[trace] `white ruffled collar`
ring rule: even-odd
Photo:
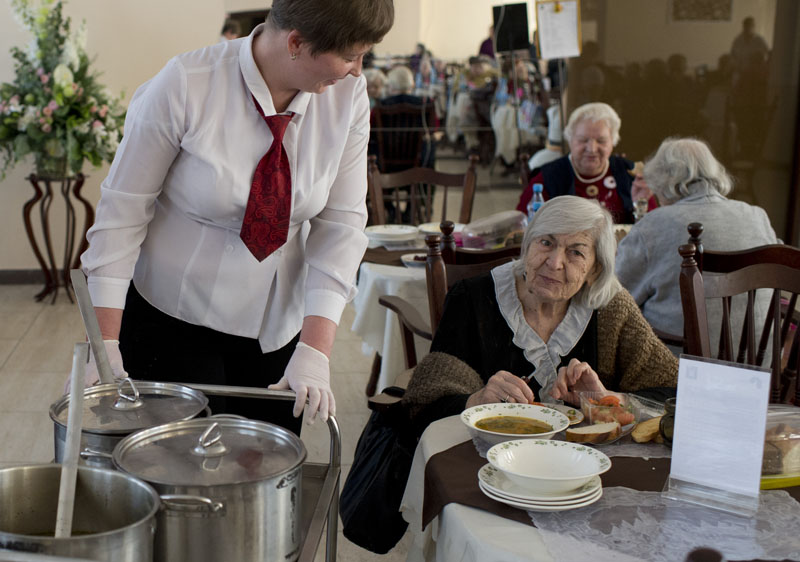
[[[500,311],[513,334],[513,343],[523,350],[525,358],[534,366],[533,376],[541,387],[539,400],[548,400],[557,375],[557,367],[565,356],[573,349],[584,333],[593,313],[591,308],[571,302],[564,318],[546,343],[541,338],[530,326],[525,319],[523,309],[516,290],[516,281],[513,267],[514,261],[497,267],[492,270],[496,296]],[[514,373],[519,376],[527,376],[532,373]]]

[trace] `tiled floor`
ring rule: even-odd
[[[35,303],[34,296],[41,287],[32,285],[0,285],[0,465],[48,462],[53,458],[52,423],[48,415],[49,406],[60,397],[64,382],[70,372],[73,343],[84,340],[83,324],[76,307],[62,295],[54,305]],[[369,415],[364,392],[372,358],[363,354],[360,338],[350,331],[354,311],[348,305],[338,332],[331,362],[332,382],[337,402],[337,414],[342,436],[343,479],[349,470],[357,440]],[[520,190],[506,179],[489,177],[488,168],[480,168],[473,219],[514,208]],[[410,537],[406,536],[393,551],[383,556],[372,554],[347,541],[340,533],[337,559],[343,562],[355,562],[367,560],[404,561]],[[309,460],[327,462],[329,436],[326,425],[319,423],[311,426],[304,426],[301,437],[309,451]],[[440,159],[439,166],[443,171],[461,172],[465,165],[462,159]],[[317,557],[323,560],[324,545]]]

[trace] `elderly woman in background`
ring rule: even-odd
[[[464,280],[451,288],[429,355],[422,360],[415,371],[403,400],[418,432],[436,419],[460,413],[465,408],[485,403],[565,400],[577,405],[579,390],[601,391],[605,388],[622,391],[652,390],[650,396],[669,395],[663,387],[675,387],[677,376],[677,360],[653,333],[629,293],[621,287],[614,273],[615,242],[610,214],[598,204],[572,195],[550,199],[536,213],[524,234],[520,260],[496,267],[488,274]]]
[[[632,171],[634,163],[624,158],[612,155],[612,151],[620,139],[621,120],[615,110],[606,103],[591,103],[578,107],[572,113],[562,134],[569,144],[569,154],[545,165],[534,176],[530,183],[543,183],[545,199],[563,195],[573,195],[596,200],[611,212],[614,223],[633,223],[633,202],[641,198],[648,199],[650,194],[646,190],[634,185]],[[525,213],[532,194],[530,185],[522,192],[517,209]]]
[[[370,109],[372,109],[380,99],[384,97],[384,92],[387,80],[387,78],[383,71],[377,68],[367,68],[362,70],[367,82],[367,92],[370,103]]]
[[[688,240],[687,225],[695,221],[704,225],[702,240],[705,248],[717,251],[733,251],[778,242],[766,212],[759,207],[726,198],[733,186],[731,178],[704,142],[691,138],[665,139],[654,156],[644,167],[644,179],[662,205],[637,222],[619,244],[616,263],[619,280],[634,298],[651,326],[663,332],[683,337],[683,317],[678,279],[681,261],[677,248]],[[722,313],[718,303],[710,302],[708,308],[709,326],[719,326]],[[760,296],[755,304],[758,318],[764,320],[767,304]],[[716,346],[719,336],[718,331],[711,329],[712,346]]]

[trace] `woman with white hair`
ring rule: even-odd
[[[688,240],[687,225],[695,221],[704,225],[702,240],[705,248],[716,251],[734,251],[778,242],[766,212],[759,207],[726,198],[733,188],[732,179],[704,142],[691,138],[672,138],[663,141],[654,157],[647,162],[644,169],[644,178],[661,205],[636,223],[620,243],[617,252],[616,266],[619,279],[633,296],[649,323],[659,330],[679,337],[683,336],[683,317],[678,279],[681,261],[677,248]],[[722,310],[711,301],[707,311],[710,326],[719,326]],[[756,300],[757,316],[763,320],[767,305]],[[717,330],[710,330],[714,349],[719,336]]]
[[[615,223],[633,223],[633,201],[640,198],[650,198],[644,187],[639,193],[639,187],[634,185],[632,171],[634,163],[624,158],[612,155],[612,149],[619,143],[621,121],[615,110],[606,103],[590,103],[578,107],[572,113],[562,134],[569,144],[569,154],[541,167],[538,172],[534,169],[531,184],[543,183],[545,199],[566,195],[575,195],[597,201],[611,212]],[[533,193],[530,185],[522,192],[517,209],[524,213]]]
[[[566,401],[578,405],[577,391],[610,389],[629,392],[659,388],[661,396],[670,393],[663,388],[676,386],[677,360],[653,333],[630,294],[620,286],[614,272],[615,241],[610,214],[598,204],[576,196],[564,196],[549,200],[535,214],[524,235],[520,259],[495,268],[488,274],[464,280],[451,289],[429,354],[417,366],[403,400],[416,427],[420,430],[436,419],[460,413],[464,408],[486,403],[506,402],[519,403]]]

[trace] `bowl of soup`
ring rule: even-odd
[[[481,404],[462,411],[461,418],[473,438],[477,438],[489,446],[506,441],[520,439],[534,438],[539,439],[549,439],[555,434],[567,428],[570,422],[567,416],[558,410],[544,406],[514,403]]]

